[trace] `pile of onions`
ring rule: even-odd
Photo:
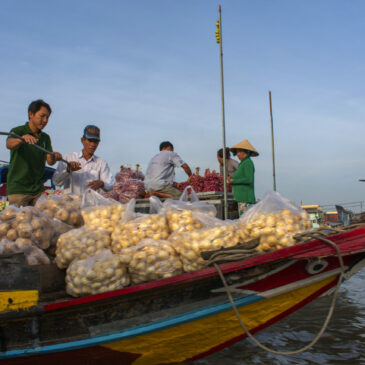
[[[67,293],[75,297],[93,294],[104,293],[102,292],[117,290],[129,285],[130,279],[125,266],[121,263],[119,255],[112,254],[110,250],[105,250],[99,254],[86,259],[73,261],[66,271],[66,289]]]
[[[100,253],[104,250],[110,248],[111,241],[110,234],[108,230],[93,229],[87,226],[80,227],[82,228],[74,229],[61,235],[57,241],[56,256],[55,262],[59,268],[67,268],[72,261],[86,258]]]

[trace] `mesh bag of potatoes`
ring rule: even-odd
[[[40,248],[44,250],[48,249],[55,241],[57,237],[57,233],[63,228],[62,224],[58,224],[49,217],[35,208],[30,206],[18,208],[14,206],[9,206],[0,213],[0,239],[5,238],[11,241],[14,241],[20,238],[28,239],[34,243]]]
[[[242,239],[248,240],[258,238],[260,243],[256,249],[260,252],[272,251],[295,245],[294,235],[312,227],[307,213],[297,207],[286,198],[275,192],[269,191],[262,200],[246,212],[238,221],[238,225]]]
[[[112,199],[106,198],[101,195],[94,190],[88,189],[83,195],[81,204],[82,214],[85,224],[90,227],[96,229],[107,229],[110,233],[113,232],[115,226],[124,215],[126,207],[118,202]]]
[[[114,253],[119,253],[124,248],[134,246],[144,239],[151,238],[158,240],[167,240],[169,233],[165,216],[161,214],[136,214],[134,219],[128,220],[121,220],[112,233],[112,242],[111,246]]]
[[[7,239],[2,239],[0,242],[0,254],[4,254],[23,253],[25,257],[26,261],[28,265],[32,265],[51,264],[50,260],[43,250],[39,249],[30,239],[26,238],[17,238],[14,242]]]
[[[105,250],[94,256],[81,260],[76,260],[71,263],[66,272],[66,292],[75,297],[101,293],[109,291],[117,290],[129,285],[130,279],[125,265],[120,260],[119,255],[115,255],[109,250]]]
[[[181,233],[187,231],[191,231],[202,228],[202,224],[197,217],[192,214],[194,212],[204,213],[209,215],[215,217],[217,212],[215,206],[212,204],[205,203],[200,200],[191,186],[187,186],[184,190],[179,200],[175,200],[167,199],[162,206],[162,210],[166,216],[167,221],[170,232]],[[190,192],[190,201],[188,201],[189,197],[189,190]]]
[[[81,201],[81,197],[77,195],[48,195],[44,194],[37,202],[35,207],[47,215],[69,225],[76,228],[82,226],[84,223],[80,207]]]
[[[132,283],[136,284],[156,280],[169,278],[180,274],[183,272],[183,268],[181,260],[169,241],[163,240],[145,239],[135,246],[123,249],[120,253],[120,258],[122,262],[128,265],[128,269]]]
[[[215,251],[224,248],[236,246],[240,241],[241,237],[239,233],[235,222],[228,220],[224,221],[201,213],[193,213],[203,224],[204,228],[193,231],[173,234],[169,237],[173,247],[179,254],[183,264],[184,271],[187,272],[198,270],[207,266],[207,262],[201,258],[201,253],[205,251]]]
[[[60,269],[67,268],[72,261],[86,258],[100,253],[106,249],[110,249],[111,239],[109,230],[93,229],[87,226],[84,226],[77,229],[74,229],[61,235],[57,242],[56,255],[55,262]]]

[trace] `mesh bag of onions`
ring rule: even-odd
[[[93,229],[88,226],[84,226],[80,228],[74,229],[61,235],[57,241],[56,256],[55,261],[58,267],[62,269],[68,267],[71,262],[75,260],[84,259],[88,256],[99,254],[104,250],[110,248],[111,240],[109,230]]]
[[[125,265],[121,263],[119,255],[115,255],[109,250],[105,250],[100,253],[82,260],[76,260],[71,263],[66,272],[66,292],[75,297],[101,293],[108,291],[117,290],[129,285],[130,279]]]
[[[179,200],[166,199],[162,206],[162,210],[166,217],[169,229],[171,233],[176,231],[180,232],[196,230],[202,227],[202,224],[197,217],[192,214],[194,212],[204,213],[214,217],[216,216],[216,209],[214,205],[200,201],[194,190],[190,186],[186,187]],[[189,190],[190,192],[190,197],[191,201],[188,201],[189,197]]]
[[[89,189],[83,194],[81,206],[83,219],[86,225],[94,229],[107,229],[110,233],[113,232],[115,226],[123,217],[126,207],[118,202],[112,199],[105,198],[100,194],[93,190]]]
[[[128,271],[130,275],[132,283],[136,284],[156,280],[168,278],[181,274],[183,271],[182,263],[177,253],[174,249],[169,241],[163,240],[145,239],[135,246],[121,250],[120,257],[122,262],[128,265]]]
[[[59,220],[64,223],[68,224],[76,228],[81,226],[84,224],[82,216],[80,207],[81,201],[81,196],[75,195],[48,195],[44,194],[37,202],[35,206],[39,210],[51,217]]]
[[[167,239],[169,235],[166,219],[163,214],[145,214],[135,213],[134,209],[135,207],[135,199],[132,199],[128,204],[125,215],[115,228],[112,234],[112,252],[119,253],[124,248],[134,246],[146,238],[152,238],[156,240]]]
[[[17,238],[14,242],[7,239],[0,240],[0,254],[4,254],[23,253],[25,257],[26,261],[28,265],[32,265],[51,264],[50,260],[43,250],[37,247],[30,239],[24,238]]]
[[[238,221],[242,236],[242,238],[248,240],[256,238],[260,238],[260,243],[257,249],[260,252],[272,251],[295,245],[294,235],[312,227],[307,213],[295,205],[277,192],[268,191],[262,200],[247,211]]]
[[[206,214],[198,213],[192,213],[202,223],[203,228],[196,230],[183,232],[181,233],[177,232],[171,235],[168,240],[172,242],[173,248],[178,252],[183,264],[184,271],[187,272],[198,270],[207,266],[207,262],[202,259],[200,254],[205,251],[215,251],[224,248],[236,246],[241,240],[241,236],[239,232],[235,221],[226,220],[224,221]]]

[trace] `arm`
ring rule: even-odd
[[[193,176],[192,175],[192,173],[190,167],[185,163],[183,163],[181,167],[183,168],[185,172],[188,176],[189,177]]]
[[[10,150],[15,150],[19,148],[20,146],[21,145],[25,143],[21,140],[22,139],[9,137],[6,141],[6,147]],[[24,135],[21,137],[29,144],[34,144],[39,140],[34,137],[34,136],[28,134]]]

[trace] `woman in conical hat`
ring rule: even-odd
[[[237,156],[240,161],[240,163],[232,178],[227,178],[227,182],[233,186],[233,194],[235,199],[238,203],[239,213],[241,216],[247,209],[248,205],[256,203],[254,188],[254,180],[255,168],[251,158],[260,155],[248,140],[243,140],[230,148],[233,154]]]

